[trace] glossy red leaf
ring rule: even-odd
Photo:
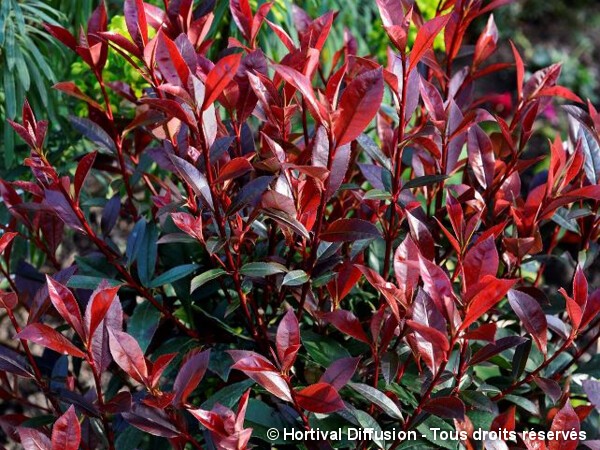
[[[270,393],[285,401],[292,401],[291,393],[288,384],[272,363],[262,356],[257,353],[246,351],[231,350],[227,352],[231,355],[235,362],[232,368],[244,372],[248,377],[252,379],[264,388]]]
[[[460,326],[460,330],[465,330],[473,323],[479,319],[482,315],[488,312],[499,302],[500,302],[507,293],[518,280],[506,280],[498,279],[492,276],[485,276],[481,283],[481,290],[471,298],[464,320]]]
[[[52,303],[56,309],[60,314],[84,341],[86,334],[84,328],[80,308],[78,303],[71,291],[65,286],[59,283],[48,276],[46,276],[49,296]]]
[[[568,432],[575,431],[578,436],[580,429],[580,421],[576,413],[568,400],[567,401],[563,408],[554,417],[550,431],[557,432]],[[578,438],[573,440],[565,437],[562,433],[556,433],[557,439],[549,440],[549,450],[575,450],[578,446],[579,442]],[[568,436],[571,433],[567,433]]]
[[[90,339],[106,315],[113,302],[117,298],[116,295],[120,287],[116,286],[107,287],[105,286],[101,286],[93,292],[86,308],[85,315],[86,334]]]
[[[75,173],[74,182],[75,198],[79,200],[79,195],[87,177],[94,164],[97,154],[96,150],[84,156],[79,162]]]
[[[522,344],[527,341],[527,339],[519,336],[511,336],[499,339],[494,342],[487,345],[478,350],[472,357],[469,362],[470,365],[475,365],[485,361],[504,351]]]
[[[94,108],[100,110],[104,108],[91,98],[85,94],[79,89],[75,83],[71,82],[59,82],[52,87],[57,90],[65,93],[79,99],[84,101]]]
[[[467,287],[476,285],[485,275],[496,276],[499,265],[499,257],[493,237],[488,238],[477,242],[466,253],[463,263],[463,271]]]
[[[322,317],[324,320],[332,325],[341,332],[350,336],[360,341],[370,345],[370,340],[365,333],[359,320],[351,311],[339,309],[334,311],[323,314]]]
[[[476,125],[469,129],[468,134],[467,146],[469,165],[480,185],[485,189],[493,185],[495,166],[495,159],[492,142],[488,136],[479,126]]]
[[[218,61],[208,74],[206,81],[206,97],[202,106],[202,110],[205,110],[216,101],[219,96],[235,76],[243,54],[237,54],[232,54],[224,57]]]
[[[321,111],[322,107],[319,103],[310,81],[305,75],[290,67],[282,65],[275,65],[274,67],[277,73],[288,83],[296,88],[302,95],[307,103],[310,112],[313,117],[318,123],[322,123],[324,119]]]
[[[286,372],[293,365],[300,346],[300,335],[299,324],[296,315],[292,309],[289,309],[281,321],[277,329],[276,338],[276,348],[278,357],[283,371]]]
[[[413,70],[428,50],[430,50],[437,35],[447,24],[452,14],[447,14],[445,15],[436,17],[425,23],[418,31],[412,48],[410,54],[410,62],[408,70],[409,72]]]
[[[0,238],[0,254],[4,253],[4,252],[9,245],[12,241],[18,234],[19,233],[14,232],[10,232],[6,231]]]
[[[349,357],[337,360],[327,367],[327,368],[319,380],[321,382],[330,384],[334,389],[338,390],[345,386],[352,378],[358,367],[360,361],[360,357]]]
[[[108,329],[110,351],[114,360],[127,374],[140,383],[146,384],[148,379],[148,370],[144,355],[137,341],[130,335],[124,332]]]
[[[446,396],[444,397],[437,397],[428,401],[423,405],[423,409],[439,417],[450,419],[464,420],[466,409],[464,404],[459,398]]]
[[[73,344],[64,336],[52,328],[46,325],[38,323],[28,325],[19,332],[15,337],[15,338],[27,340],[48,348],[62,354],[66,354],[80,358],[84,358],[85,354]]]
[[[162,30],[158,35],[155,54],[156,62],[161,73],[170,84],[187,88],[190,75],[190,69],[186,63],[177,46]]]
[[[52,444],[52,450],[78,450],[81,439],[81,429],[79,421],[73,405],[71,405],[67,411],[56,421],[53,427],[51,440]]]
[[[532,336],[539,349],[545,354],[547,354],[547,334],[548,326],[546,317],[540,305],[535,299],[524,292],[516,290],[510,290],[508,293],[508,299],[512,309],[519,318],[527,332]]]
[[[231,160],[223,166],[219,173],[218,177],[215,181],[215,183],[218,183],[240,177],[253,170],[252,164],[244,157],[238,157]]]
[[[447,336],[438,330],[436,329],[411,320],[407,320],[406,324],[416,332],[420,334],[423,338],[444,352],[447,352],[450,348]]]
[[[588,283],[582,268],[578,264],[573,281],[573,298],[582,309],[584,309],[588,299]]]
[[[195,352],[187,355],[178,373],[173,385],[173,389],[175,396],[171,402],[175,405],[184,404],[189,396],[198,385],[204,376],[209,365],[210,354],[210,350],[201,352]]]
[[[44,27],[50,34],[61,42],[66,46],[75,52],[77,46],[77,42],[71,33],[67,30],[61,26],[44,23]]]
[[[375,69],[363,73],[351,81],[342,93],[338,108],[335,114],[333,130],[336,148],[344,145],[354,140],[364,131],[368,124],[372,121],[379,109],[383,95],[384,85],[382,69]]]
[[[371,223],[361,219],[338,219],[327,228],[327,230],[320,235],[322,240],[328,242],[338,242],[353,241],[365,239],[373,239],[379,237],[380,234],[376,227]]]
[[[133,41],[137,44],[139,48],[143,49],[148,42],[148,26],[146,18],[146,14],[144,8],[143,0],[125,0],[124,5],[124,13],[126,25],[129,33]]]
[[[296,393],[295,396],[298,403],[302,408],[315,413],[328,414],[344,409],[344,403],[334,387],[327,383],[320,382],[309,386]]]
[[[50,450],[52,446],[51,440],[45,434],[38,430],[33,428],[28,428],[20,426],[17,430],[20,440],[24,450]]]

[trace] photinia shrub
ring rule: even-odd
[[[32,176],[0,181],[5,217],[0,244],[4,280],[0,300],[4,333],[0,353],[1,426],[6,438],[28,449],[86,449],[183,448],[245,449],[250,448],[467,448],[572,449],[599,439],[600,375],[594,349],[599,337],[598,240],[600,233],[600,114],[558,83],[559,64],[529,75],[515,46],[511,62],[497,57],[498,33],[491,12],[508,0],[441,0],[434,18],[426,21],[412,1],[376,0],[390,45],[386,62],[358,55],[352,34],[324,68],[321,51],[336,18],[333,11],[315,19],[294,6],[294,31],[269,20],[270,2],[252,8],[247,0],[231,0],[228,10],[240,33],[223,49],[213,48],[213,2],[166,1],[164,10],[140,0],[125,0],[123,9],[129,36],[107,31],[107,11],[102,3],[78,37],[52,24],[45,30],[80,57],[100,86],[101,96],[90,96],[69,80],[54,87],[87,106],[87,116],[70,118],[90,148],[75,161],[49,162],[44,145],[48,123],[36,118],[26,103],[19,123],[10,123],[32,151],[24,162]],[[128,63],[144,81],[143,94],[122,82],[105,82],[108,52]],[[560,98],[569,132],[546,141],[537,126]],[[285,440],[284,430],[340,430],[340,437],[305,442]],[[490,92],[480,81],[505,72],[516,79],[514,93]],[[287,53],[276,61],[261,48],[262,35],[276,36]],[[397,434],[352,438],[349,428],[368,428]],[[507,434],[481,438],[480,430],[505,430]],[[400,432],[415,432],[413,441],[399,439]],[[555,433],[553,437],[525,434],[529,430]],[[416,29],[414,44],[407,46],[409,29]],[[492,108],[502,98],[503,111]]]

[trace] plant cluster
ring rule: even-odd
[[[600,114],[559,83],[560,65],[554,65],[528,76],[517,48],[512,62],[488,62],[498,46],[498,32],[491,12],[508,0],[441,0],[433,18],[426,20],[412,1],[376,0],[389,44],[386,64],[358,54],[351,34],[325,65],[321,53],[335,20],[333,11],[316,18],[295,7],[293,31],[268,20],[271,2],[252,8],[247,0],[230,0],[230,15],[242,35],[210,61],[214,2],[166,1],[164,10],[140,0],[125,0],[124,15],[128,36],[107,30],[108,16],[102,3],[77,38],[54,23],[45,29],[80,58],[99,84],[97,99],[67,80],[54,87],[86,104],[87,116],[70,119],[95,150],[79,156],[74,174],[50,163],[44,146],[49,122],[37,119],[26,102],[20,123],[10,123],[31,150],[24,164],[31,169],[31,178],[0,182],[3,205],[10,215],[0,240],[4,280],[0,301],[11,336],[0,347],[1,426],[9,439],[28,449],[156,448],[165,438],[173,448],[285,448],[284,434],[271,441],[266,430],[371,428],[375,430],[417,431],[418,442],[376,440],[287,443],[290,448],[482,448],[477,431],[501,429],[517,435],[516,440],[486,440],[486,448],[575,449],[581,438],[598,439],[600,387],[597,358],[587,359],[599,336],[600,290],[591,287],[600,233]],[[569,134],[547,143],[536,138],[536,120],[557,97],[568,101]],[[480,79],[503,71],[516,71],[516,92],[502,115],[484,108],[495,93],[478,90]],[[123,82],[106,81],[104,68],[110,51],[128,63],[149,86],[140,94]],[[259,46],[259,33],[274,33],[288,51],[280,61],[268,58]],[[574,273],[563,284],[550,276],[559,260]],[[488,21],[473,46],[465,34],[474,21]],[[561,436],[547,441],[519,433],[533,429]],[[455,433],[461,441],[436,439],[440,432]],[[123,104],[136,111],[134,120],[120,114]],[[17,260],[17,246],[27,247],[27,261]],[[444,41],[443,51],[434,51],[436,36]],[[412,27],[417,30],[412,45],[407,41]]]

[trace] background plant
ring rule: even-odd
[[[124,2],[126,33],[111,31],[105,4],[95,9],[80,37],[50,23],[45,29],[82,59],[94,84],[88,92],[69,80],[55,87],[85,105],[87,116],[73,115],[71,124],[88,142],[73,164],[55,165],[46,148],[48,123],[37,119],[26,102],[20,123],[11,124],[32,151],[25,162],[32,176],[0,183],[7,221],[0,242],[4,288],[0,300],[12,332],[0,348],[0,386],[5,410],[0,423],[8,438],[28,448],[153,448],[167,441],[173,448],[269,448],[266,429],[357,426],[420,431],[419,448],[439,448],[429,429],[465,430],[470,439],[442,443],[449,448],[482,448],[472,437],[473,429],[585,430],[588,440],[597,439],[598,373],[589,351],[597,343],[600,294],[590,273],[598,254],[600,185],[599,114],[558,82],[561,67],[555,64],[526,78],[523,60],[514,45],[510,63],[491,60],[500,42],[491,12],[508,1],[443,2],[427,20],[410,2],[376,2],[390,46],[384,61],[360,55],[349,32],[332,55],[324,52],[336,15],[329,11],[315,18],[296,7],[292,23],[275,24],[276,5],[231,1],[227,12],[189,1],[165,2],[165,10],[138,0]],[[541,140],[536,123],[557,100],[570,102],[558,113],[571,119],[569,133]],[[489,107],[499,93],[482,89],[485,78],[505,71],[515,77],[516,88],[502,113]],[[141,91],[110,79],[107,63],[118,54],[147,84]],[[534,448],[576,448],[579,440],[532,442],[522,440],[488,445]],[[403,448],[403,442],[343,442],[323,444],[335,447]],[[239,29],[234,33],[214,30],[218,13]],[[265,40],[277,38],[285,53],[261,51]],[[478,20],[486,25],[471,43],[468,29]],[[462,49],[473,43],[469,59]],[[566,276],[553,276],[558,266]]]

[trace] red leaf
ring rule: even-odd
[[[51,440],[52,444],[52,450],[78,450],[81,439],[81,427],[73,405],[71,405],[67,411],[56,421],[53,427]]]
[[[144,48],[148,42],[148,26],[144,7],[143,0],[125,0],[124,7],[124,13],[126,25],[129,33],[133,41],[137,44],[140,49]]]
[[[436,17],[426,23],[419,29],[413,46],[410,53],[410,63],[408,71],[412,71],[424,55],[431,47],[437,35],[446,25],[452,14],[447,14],[445,15]]]
[[[398,303],[406,305],[406,300],[402,292],[390,282],[385,281],[381,275],[372,269],[368,267],[360,265],[355,266],[360,270],[370,284],[382,294],[390,307],[395,317],[400,321],[400,315]]]
[[[446,335],[436,329],[411,320],[407,320],[406,323],[408,326],[418,333],[426,340],[444,352],[447,352],[450,348],[448,340]]]
[[[235,76],[242,57],[242,54],[237,53],[226,56],[218,61],[208,74],[206,81],[206,96],[202,106],[202,110],[205,110],[216,101],[219,96]]]
[[[150,364],[149,369],[150,374],[149,377],[149,385],[152,387],[156,387],[163,373],[169,365],[177,355],[177,353],[170,353],[168,354],[164,354],[158,357],[155,361]]]
[[[531,334],[538,348],[545,354],[547,354],[547,331],[548,327],[546,317],[540,305],[535,299],[524,292],[516,290],[510,290],[508,293],[508,299],[512,309],[518,316],[527,332]]]
[[[580,429],[580,421],[568,399],[565,406],[557,413],[552,422],[551,431],[556,432],[570,432],[574,430],[578,436]],[[562,433],[555,433],[556,439],[550,440],[549,443],[549,450],[574,450],[578,447],[579,439],[572,440],[570,439],[565,439]]]
[[[527,341],[527,339],[519,336],[511,336],[499,339],[495,342],[487,345],[480,349],[474,354],[469,362],[470,365],[475,365],[485,361],[498,354],[506,350],[522,344]]]
[[[370,345],[370,341],[356,316],[351,311],[338,309],[334,311],[323,314],[322,318],[340,331],[358,340]]]
[[[215,181],[215,183],[221,183],[221,182],[240,177],[249,172],[253,170],[252,164],[244,157],[238,157],[231,160],[226,164],[223,167],[220,171],[218,177]]]
[[[472,247],[468,250],[463,262],[463,271],[467,288],[476,285],[484,276],[489,275],[495,276],[498,270],[499,262],[499,258],[493,237],[490,237],[484,240],[479,241]]]
[[[330,295],[335,303],[339,304],[339,302],[345,298],[356,284],[362,275],[361,271],[353,264],[346,260],[340,267],[335,278],[327,284],[327,288]]]
[[[248,377],[252,379],[272,394],[281,399],[287,401],[292,401],[290,389],[287,383],[272,363],[262,356],[256,353],[248,351],[231,350],[227,352],[231,355],[235,362],[232,368],[244,372]]]
[[[298,321],[294,312],[291,308],[283,318],[278,327],[276,337],[276,344],[277,354],[283,370],[285,373],[293,365],[298,351],[300,347],[300,334]]]
[[[498,30],[494,21],[493,15],[490,15],[485,28],[479,37],[475,47],[474,66],[478,66],[482,63],[495,51],[498,38]]]
[[[455,397],[450,397],[439,397],[429,400],[423,407],[424,410],[442,418],[464,420],[466,409],[464,403],[459,399]]]
[[[338,219],[328,227],[328,229],[323,233],[321,233],[320,237],[323,241],[330,242],[338,242],[353,241],[365,239],[373,239],[381,236],[378,230],[372,223],[359,219]]]
[[[75,52],[77,45],[77,43],[74,37],[69,31],[62,27],[45,23],[43,24],[44,28],[54,37],[60,41],[66,46]]]
[[[19,234],[15,232],[5,232],[0,238],[0,254],[2,254],[15,237]]]
[[[230,0],[229,4],[233,19],[245,38],[249,41],[251,34],[251,25],[253,17],[249,2],[248,0]]]
[[[582,309],[584,309],[586,305],[588,298],[588,283],[583,271],[580,265],[578,265],[575,274],[573,281],[573,298]]]
[[[53,88],[60,91],[79,99],[84,101],[94,108],[99,110],[103,110],[102,106],[85,94],[79,89],[75,83],[71,82],[59,82],[53,86]]]
[[[119,289],[120,286],[108,287],[101,286],[93,292],[85,311],[85,322],[87,331],[87,335],[90,340],[95,331],[106,315],[114,300]]]
[[[93,151],[93,152],[86,154],[78,163],[74,179],[75,198],[78,199],[81,190],[89,173],[93,166],[97,155],[97,151]]]
[[[36,429],[23,427],[18,427],[17,430],[22,445],[25,450],[50,450],[52,446],[51,440],[44,434]]]
[[[211,191],[206,176],[199,171],[196,167],[187,161],[177,156],[171,156],[171,161],[175,166],[180,176],[184,179],[197,195],[203,198],[211,209],[214,209],[214,206]]]
[[[85,354],[71,343],[67,338],[52,328],[46,325],[38,323],[28,325],[18,333],[15,337],[19,339],[24,339],[51,349],[59,353],[71,355],[80,358],[84,358]]]
[[[582,99],[567,88],[563,86],[553,86],[551,87],[543,88],[537,93],[536,97],[548,96],[549,97],[561,97],[567,100],[580,103],[584,103]]]
[[[124,332],[115,330],[108,328],[109,338],[109,343],[110,351],[116,363],[130,376],[135,380],[146,385],[148,378],[148,371],[144,355],[137,341],[130,335]]]
[[[84,341],[86,336],[82,318],[79,305],[72,293],[68,288],[52,279],[48,276],[46,276],[49,296],[52,303],[61,316],[67,321],[80,337]]]
[[[170,83],[177,86],[187,87],[190,74],[190,69],[183,58],[177,46],[164,32],[160,31],[157,38],[155,57],[159,69],[164,78]]]
[[[338,109],[335,113],[333,129],[333,133],[336,140],[335,145],[339,147],[352,141],[360,135],[375,116],[380,107],[383,96],[384,86],[382,68],[366,71],[354,79],[353,79],[343,92],[340,100]]]
[[[186,356],[186,358],[181,367],[174,382],[173,389],[175,396],[171,402],[175,405],[179,405],[185,403],[188,397],[198,385],[204,376],[209,364],[210,354],[210,350],[202,352],[196,352]]]
[[[351,155],[351,146],[348,144],[337,148],[334,154],[331,169],[327,183],[327,187],[325,195],[326,200],[329,200],[338,190],[342,184],[347,174]]]
[[[464,319],[459,328],[459,331],[467,329],[473,323],[497,304],[506,294],[516,282],[518,280],[504,280],[498,279],[492,276],[485,276],[481,283],[481,289],[471,300]]]
[[[359,357],[354,358],[350,357],[346,358],[342,358],[334,362],[328,367],[321,377],[319,381],[324,383],[328,383],[333,387],[338,390],[345,386],[352,378],[357,368],[360,361]]]
[[[583,314],[581,307],[575,300],[570,297],[566,297],[567,311],[573,325],[574,329],[579,329],[581,325]]]
[[[495,335],[497,330],[497,326],[494,322],[490,324],[485,324],[473,330],[466,332],[463,337],[468,340],[481,340],[491,342],[493,343],[495,340]]]
[[[321,382],[309,386],[296,393],[296,398],[298,403],[302,408],[315,413],[328,414],[344,409],[345,406],[340,396],[334,387],[327,383]]]
[[[322,107],[317,100],[314,90],[309,79],[303,74],[290,67],[282,65],[275,65],[274,67],[277,73],[288,83],[296,88],[302,95],[307,103],[308,108],[315,121],[319,123],[323,123],[323,116],[321,112]]]
[[[515,418],[516,406],[512,405],[514,406],[509,407],[508,411],[495,417],[490,427],[490,430],[496,430],[501,429],[509,431],[515,431]]]
[[[582,319],[581,327],[586,327],[596,316],[600,311],[600,289],[597,289],[589,296]]]
[[[469,164],[475,175],[480,185],[485,189],[491,186],[493,183],[495,167],[495,159],[492,142],[488,136],[479,126],[475,125],[468,130],[468,139],[467,144]]]

